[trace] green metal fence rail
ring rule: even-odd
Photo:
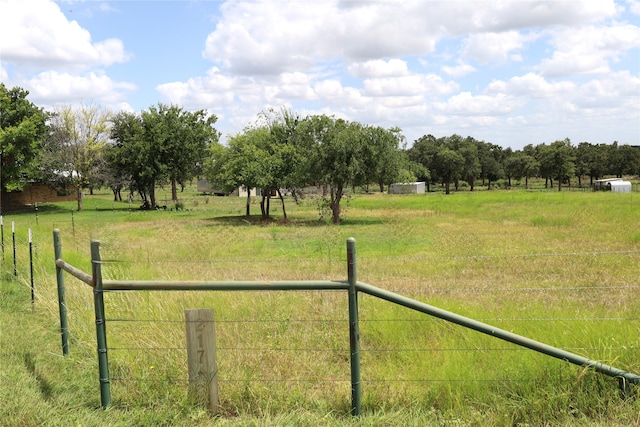
[[[347,239],[347,280],[323,281],[158,281],[102,280],[100,253],[100,242],[91,241],[92,275],[87,274],[63,261],[59,229],[54,232],[54,240],[60,308],[60,318],[63,354],[68,354],[68,330],[64,297],[64,283],[62,270],[93,287],[101,399],[102,408],[110,405],[110,384],[108,362],[106,328],[103,295],[103,291],[156,291],[160,290],[199,291],[265,291],[342,290],[348,293],[351,381],[352,398],[351,415],[360,415],[362,388],[360,376],[359,325],[358,318],[358,292],[364,293],[390,302],[526,348],[597,372],[618,379],[622,397],[630,396],[631,384],[640,384],[640,376],[510,332],[418,301],[410,298],[357,281],[357,272],[355,239],[351,238]]]

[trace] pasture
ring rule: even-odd
[[[105,294],[112,400],[109,410],[100,410],[92,289],[67,275],[66,279],[71,354],[65,358],[61,353],[52,236],[53,228],[61,229],[64,260],[90,273],[89,240],[100,240],[104,278],[148,280],[346,280],[346,238],[357,239],[358,280],[638,374],[640,370],[640,195],[597,192],[487,191],[418,195],[356,194],[345,205],[343,224],[338,227],[319,220],[318,200],[287,201],[288,223],[282,222],[280,206],[272,201],[272,221],[261,222],[256,201],[250,218],[244,218],[244,198],[202,196],[192,191],[185,193],[179,210],[168,200],[166,211],[141,211],[126,203],[112,203],[107,193],[86,197],[84,211],[71,214],[74,203],[45,204],[37,210],[4,216],[4,253],[0,294],[0,417],[6,425],[241,425],[640,425],[640,404],[637,397],[622,401],[618,395],[618,381],[365,295],[359,297],[363,416],[353,420],[348,414],[350,406],[348,310],[346,293],[329,291],[227,292],[116,292]],[[183,311],[187,308],[213,308],[215,312],[222,414],[213,418],[187,394]],[[27,228],[33,229],[36,301],[32,313],[30,297]],[[16,222],[18,274],[14,277],[9,222]]]

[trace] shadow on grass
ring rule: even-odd
[[[286,221],[282,218],[274,218],[264,219],[260,216],[252,216],[237,215],[233,216],[222,216],[202,219],[211,225],[244,226],[274,226],[311,227],[336,226],[330,220],[314,218],[290,218]],[[353,219],[343,219],[340,225],[345,226],[358,226],[379,225],[385,222],[377,218],[355,218]]]
[[[36,212],[41,213],[62,213],[72,211],[69,208],[55,204],[40,204],[36,207],[32,205],[30,206],[21,206],[14,209],[9,210],[3,214],[5,215],[18,214],[27,214],[31,213],[35,215]]]

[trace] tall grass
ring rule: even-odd
[[[70,360],[58,358],[56,327],[57,305],[50,229],[62,230],[64,260],[90,272],[89,240],[100,239],[105,279],[200,280],[293,280],[346,278],[345,239],[356,237],[360,280],[634,372],[640,372],[638,278],[640,274],[640,211],[636,194],[511,192],[488,192],[405,196],[363,195],[350,198],[341,227],[319,222],[313,200],[288,207],[289,223],[240,217],[244,201],[233,198],[198,198],[184,202],[185,210],[142,212],[99,195],[71,218],[69,204],[42,206],[36,225],[34,213],[14,215],[23,242],[26,227],[35,229],[37,291],[36,314],[30,315],[23,261],[19,278],[13,278],[9,255],[3,261],[1,358],[11,360],[2,371],[7,380],[48,403],[18,417],[23,399],[13,396],[0,415],[35,425],[48,413],[64,413],[61,407],[98,407],[92,293],[86,285],[66,278],[72,353]],[[209,418],[187,395],[183,313],[186,308],[212,307],[215,311],[223,414],[221,420],[263,420],[285,424],[347,422],[350,402],[347,295],[337,292],[115,292],[105,295],[113,405],[105,416],[117,424],[133,413],[139,424],[197,424]],[[363,295],[360,302],[364,422],[374,425],[417,424],[616,424],[638,424],[639,402],[619,400],[616,381]],[[30,319],[29,324],[45,352],[32,347],[13,326],[12,316]],[[68,382],[49,370],[82,372]],[[90,423],[99,417],[92,412],[77,422]],[[2,394],[13,394],[13,388],[3,381]]]

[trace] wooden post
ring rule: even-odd
[[[218,383],[215,340],[214,318],[213,309],[185,309],[186,336],[190,392],[194,394],[199,402],[207,403],[208,409],[213,413],[217,413],[219,409]]]

